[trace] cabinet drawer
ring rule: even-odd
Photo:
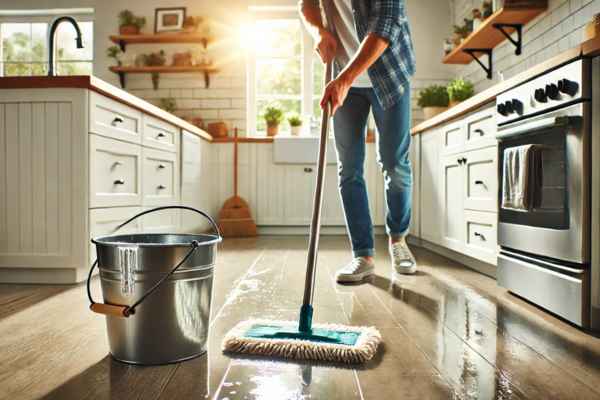
[[[495,144],[496,126],[495,115],[493,109],[487,109],[470,116],[466,121],[466,139],[465,148],[468,150],[487,146]]]
[[[90,132],[117,139],[135,143],[141,143],[142,139],[142,115],[139,111],[94,92],[90,92]]]
[[[90,134],[90,207],[132,206],[141,204],[141,146]]]
[[[443,154],[451,154],[463,151],[465,142],[465,132],[464,125],[463,121],[459,121],[445,126],[441,129],[443,140]]]
[[[179,197],[179,180],[176,154],[168,152],[144,148],[143,151],[143,169],[144,173],[143,184],[143,205],[171,205],[178,201]]]
[[[142,142],[144,146],[151,147],[167,151],[176,152],[178,145],[178,139],[179,131],[176,127],[158,119],[147,115],[143,115],[143,138]]]
[[[466,239],[465,249],[466,255],[476,258],[488,263],[496,265],[497,261],[497,214],[493,213],[469,211],[465,209]]]
[[[142,229],[144,233],[178,233],[179,217],[180,214],[178,210],[163,210],[147,214],[141,218],[142,220]],[[148,210],[152,208],[147,207],[143,210]],[[185,214],[190,218],[191,214]],[[195,215],[191,217],[195,217]]]
[[[465,153],[464,159],[466,159],[465,168],[466,177],[465,182],[465,209],[481,211],[497,212],[497,194],[498,181],[497,172],[497,147],[490,147],[483,149]]]
[[[90,239],[114,234],[125,233],[136,233],[141,231],[141,220],[138,219],[131,222],[117,232],[114,232],[117,226],[124,222],[143,210],[139,207],[116,207],[114,208],[107,208],[91,209],[89,212]],[[92,263],[96,258],[96,252],[95,245],[91,243],[90,252],[90,259]]]

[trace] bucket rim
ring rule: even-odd
[[[145,243],[121,242],[113,240],[112,239],[125,236],[144,236],[167,235],[195,238],[201,237],[212,238],[208,240],[200,242],[199,246],[211,245],[220,243],[223,239],[222,236],[211,234],[205,234],[169,233],[164,233],[155,232],[151,233],[126,233],[115,235],[111,235],[92,238],[91,241],[94,245],[100,245],[116,247],[120,246],[125,247],[129,246],[142,247],[189,247],[191,243],[194,239],[190,239],[190,243],[179,243],[175,244],[169,243]]]

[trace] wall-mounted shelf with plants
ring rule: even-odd
[[[454,47],[448,50],[443,60],[444,64],[468,64],[474,60],[480,64],[487,74],[488,79],[492,79],[493,67],[493,49],[505,40],[509,40],[515,47],[515,54],[520,55],[522,48],[522,29],[524,25],[546,11],[548,5],[546,0],[512,1],[505,0],[504,6],[493,13],[484,20],[473,25],[473,20],[465,19],[465,25],[472,24],[474,28],[462,27],[455,27],[455,34],[464,36],[458,40]],[[487,54],[487,65],[479,58]]]
[[[158,32],[156,25],[154,34],[140,33],[146,22],[145,18],[135,16],[130,10],[123,10],[119,15],[119,34],[109,36],[110,40],[117,45],[107,48],[107,56],[117,62],[116,66],[109,67],[110,71],[118,74],[121,87],[125,88],[127,74],[151,74],[154,89],[158,89],[159,83],[159,74],[166,73],[202,73],[204,77],[205,87],[210,87],[210,75],[218,71],[206,54],[206,50],[211,41],[210,30],[205,21],[200,17],[185,16],[183,11],[180,30],[173,32]],[[154,53],[138,55],[125,64],[121,59],[129,46],[134,44],[198,44],[202,46],[189,51],[172,54],[172,64],[168,65],[163,49]],[[201,56],[196,56],[198,49]]]

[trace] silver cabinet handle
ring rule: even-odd
[[[114,185],[124,185],[125,183],[126,182],[122,179],[118,179],[114,181]]]
[[[113,126],[117,126],[116,125],[124,122],[123,118],[119,116],[116,116],[112,121],[111,125]]]
[[[305,167],[304,170],[305,173],[309,173],[313,172],[313,169],[309,167]]]
[[[474,236],[477,237],[478,237],[483,241],[487,240],[486,239],[484,235],[478,232],[474,232]]]

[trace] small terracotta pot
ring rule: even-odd
[[[428,120],[445,111],[449,108],[447,107],[423,107],[424,116],[425,120]]]
[[[279,125],[277,124],[267,124],[267,136],[272,137],[277,135],[278,133]]]
[[[136,35],[140,33],[140,30],[138,26],[134,25],[124,25],[119,27],[119,33],[122,35]]]
[[[453,100],[452,99],[449,103],[449,107],[451,108],[461,103],[461,101]]]

